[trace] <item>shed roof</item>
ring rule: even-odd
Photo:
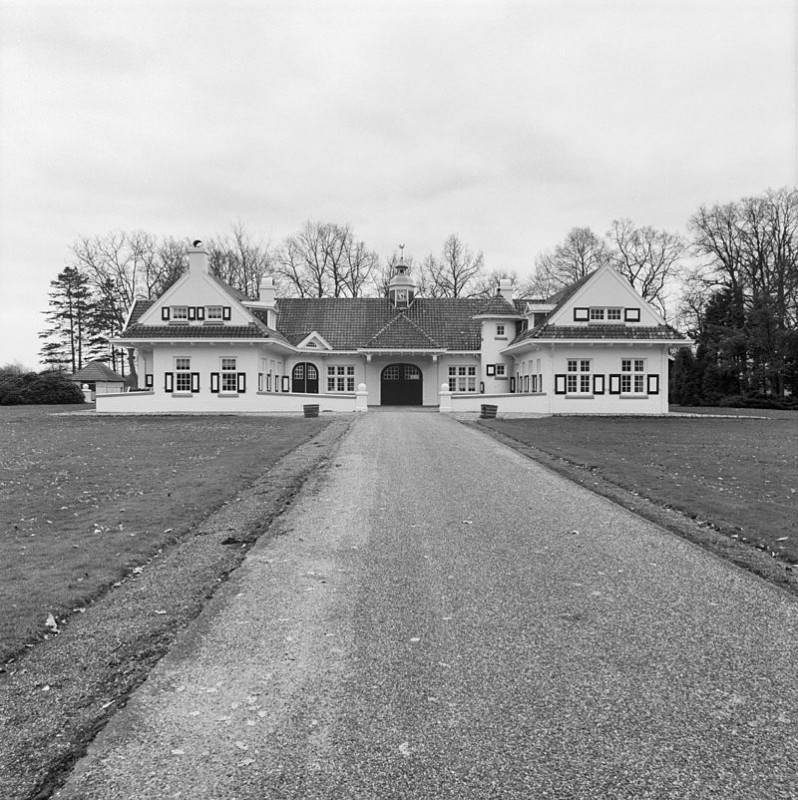
[[[85,382],[125,382],[125,377],[113,370],[101,361],[91,361],[71,376],[71,380]]]

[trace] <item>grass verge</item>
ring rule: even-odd
[[[45,624],[50,613],[56,624],[85,607],[93,599],[168,544],[174,542],[287,453],[324,428],[328,419],[241,417],[106,417],[69,413],[74,407],[0,406],[0,500],[5,524],[0,534],[0,663],[53,633]]]
[[[228,483],[226,500],[169,547],[160,548],[151,557],[125,575],[84,611],[73,615],[63,627],[0,671],[0,778],[3,800],[43,800],[51,796],[107,719],[124,705],[129,694],[140,684],[186,624],[199,614],[207,600],[242,560],[253,543],[268,530],[271,522],[292,500],[307,476],[324,465],[329,453],[348,428],[351,420],[316,421],[301,435],[295,432],[295,441],[307,440],[266,469],[262,464],[259,477],[236,493]],[[268,420],[277,425],[301,420]],[[206,419],[192,421],[196,426],[208,423]]]
[[[665,418],[551,417],[547,418],[480,420],[476,425],[551,468],[775,582],[793,585],[798,563],[798,413],[779,412],[767,419],[755,418],[671,417]]]

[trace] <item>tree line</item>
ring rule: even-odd
[[[782,188],[723,205],[700,208],[689,220],[687,237],[617,218],[602,236],[585,227],[573,227],[554,248],[537,255],[531,277],[520,281],[517,271],[488,269],[482,252],[473,250],[455,233],[448,236],[438,251],[406,262],[414,271],[421,297],[486,297],[494,294],[497,278],[514,278],[517,296],[546,299],[607,262],[620,272],[643,297],[667,317],[675,320],[696,342],[697,348],[680,353],[675,361],[671,388],[674,401],[688,403],[715,402],[726,396],[798,394],[798,346],[796,326],[798,303],[798,190]],[[51,368],[75,371],[92,359],[100,359],[122,374],[133,372],[132,352],[121,352],[109,343],[122,329],[135,298],[156,299],[188,269],[187,241],[158,237],[140,230],[80,238],[72,244],[70,261],[52,282],[40,358]],[[272,275],[282,296],[315,297],[384,296],[400,256],[395,251],[384,260],[358,236],[351,225],[310,221],[275,247],[239,222],[206,243],[212,273],[241,293],[254,298],[264,275]]]

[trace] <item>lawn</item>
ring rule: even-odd
[[[0,665],[16,651],[47,636],[46,620],[51,613],[55,620],[84,608],[87,603],[157,551],[186,534],[194,525],[255,480],[275,461],[329,424],[325,419],[262,417],[101,417],[74,413],[75,407],[0,407],[0,505],[3,525],[0,536]]]
[[[794,563],[798,562],[798,412],[758,412],[771,416],[767,419],[669,417],[665,418],[553,417],[534,419],[501,419],[480,424],[575,465],[625,489],[705,522],[724,532],[774,553]]]

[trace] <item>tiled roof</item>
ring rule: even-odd
[[[278,332],[269,330],[265,326],[254,323],[246,326],[222,325],[163,325],[155,326],[133,325],[126,329],[118,338],[127,339],[188,339],[192,338],[211,339],[222,339],[273,338],[284,341]]]
[[[103,382],[125,382],[125,377],[117,373],[103,363],[98,361],[91,361],[71,376],[72,380],[96,382],[98,381]]]
[[[686,340],[684,336],[669,325],[648,326],[624,325],[609,325],[557,326],[549,324],[544,324],[524,332],[514,341],[534,340],[569,339],[600,340],[619,339],[644,340]]]
[[[146,311],[150,309],[155,302],[154,300],[136,299],[133,306],[129,322],[129,326],[134,325]]]
[[[404,314],[398,314],[381,329],[367,344],[366,348],[394,348],[398,347],[412,349],[439,349],[440,345]]]
[[[479,299],[439,299],[417,298],[407,310],[397,310],[384,298],[280,298],[277,302],[278,313],[277,322],[278,328],[290,343],[296,345],[315,329],[335,350],[353,350],[369,346],[387,349],[420,347],[426,349],[479,350],[482,324],[473,318],[486,301]],[[405,317],[405,322],[390,325],[393,321]],[[369,344],[376,339],[377,344]]]
[[[512,302],[500,295],[496,295],[484,303],[477,313],[478,316],[518,316],[519,313],[516,307]]]

